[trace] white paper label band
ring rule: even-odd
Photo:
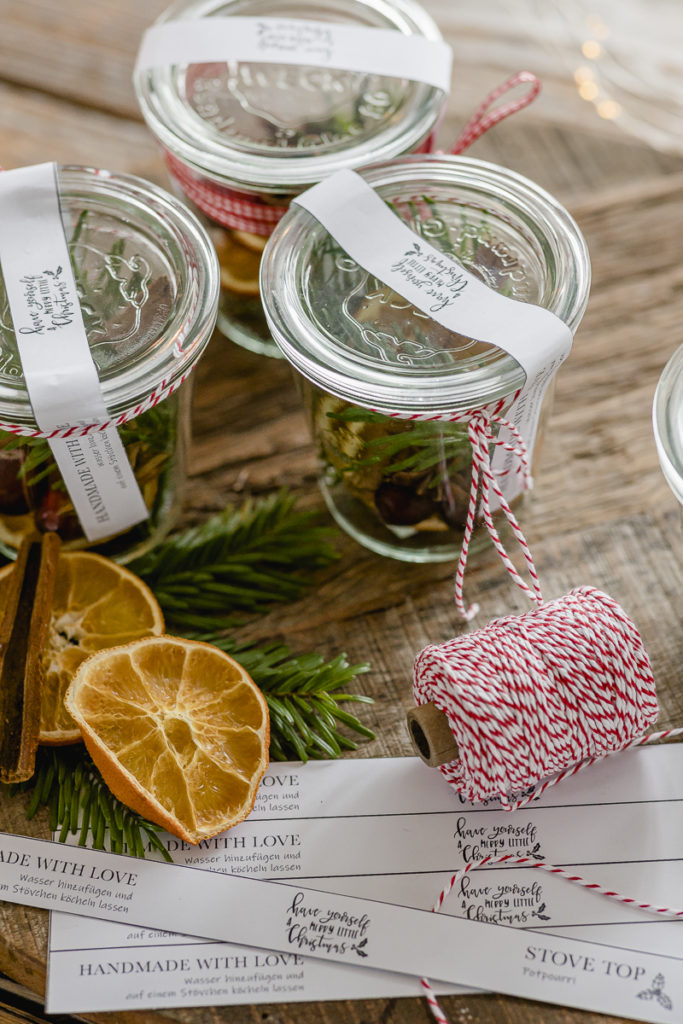
[[[136,63],[137,71],[175,64],[226,62],[230,60],[322,67],[419,81],[448,93],[450,88],[451,50],[445,42],[416,35],[406,35],[397,30],[286,18],[260,18],[235,16],[169,21],[153,25],[145,32]]]
[[[292,200],[313,215],[339,243],[352,259],[439,324],[461,335],[498,346],[519,362],[526,375],[526,384],[507,416],[524,438],[531,460],[541,402],[550,380],[571,349],[572,335],[567,325],[547,309],[512,299],[495,292],[468,271],[451,256],[440,251],[414,232],[393,213],[373,188],[358,173],[343,169]],[[521,478],[510,475],[502,487],[509,501],[522,487]],[[500,471],[508,453],[499,447],[493,461],[494,470]]]
[[[623,984],[611,959],[612,949],[602,943],[441,915],[361,898],[338,895],[284,883],[259,880],[183,866],[147,861],[31,838],[0,834],[0,897],[8,902],[78,913],[85,916],[321,958],[333,961],[409,974],[418,978],[423,976],[485,988],[491,983],[494,964],[497,991],[513,995],[530,996],[550,1002],[564,1002],[571,973],[572,1005],[597,1011],[641,1017],[638,995],[642,985],[660,969],[661,957],[625,949],[615,951],[631,984]],[[525,972],[538,966],[543,949],[551,963],[543,982],[531,991]],[[683,1000],[683,973],[673,970],[667,987],[674,1006]],[[671,1011],[651,1006],[648,1021],[671,1022]],[[114,899],[105,899],[96,893],[104,882],[115,890]],[[608,987],[604,977],[608,968],[613,973]],[[552,967],[556,960],[564,964],[561,971]]]
[[[27,390],[38,428],[43,432],[107,422],[109,417],[87,339],[60,212],[55,164],[49,163],[0,173],[0,262]],[[49,443],[88,541],[96,541],[126,529],[149,516],[116,428],[111,428],[85,436],[51,439]]]

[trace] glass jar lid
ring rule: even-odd
[[[189,371],[207,343],[215,323],[219,289],[219,273],[216,255],[206,232],[191,212],[171,195],[139,178],[85,167],[64,166],[57,169],[61,210],[86,333],[107,409],[113,418],[135,408],[159,388],[172,389]],[[35,428],[35,420],[27,393],[3,278],[0,270],[0,421]]]
[[[678,500],[683,506],[683,345],[681,345],[670,359],[662,373],[656,389],[653,407],[653,422],[655,439],[661,466],[668,483]]]
[[[353,403],[386,411],[461,411],[509,396],[524,384],[524,373],[517,361],[499,347],[456,334],[436,323],[358,265],[310,213],[294,203],[269,240],[261,264],[261,294],[272,335],[287,359],[309,380],[329,392]],[[469,158],[446,156],[414,156],[365,168],[361,173],[400,218],[435,247],[452,256],[489,287],[520,301],[533,303],[551,310],[574,332],[586,307],[590,281],[589,257],[583,236],[566,210],[534,183],[504,168]]]
[[[160,67],[135,73],[135,87],[144,118],[163,146],[197,172],[219,184],[255,188],[266,193],[295,193],[343,167],[353,167],[415,150],[433,130],[445,99],[441,89],[405,79],[323,68],[230,61],[225,63]],[[185,0],[170,7],[159,21],[235,16],[286,17],[393,30],[440,41],[441,34],[430,16],[413,0],[194,0],[188,4]]]

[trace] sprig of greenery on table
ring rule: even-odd
[[[248,502],[240,509],[223,512],[201,525],[173,536],[129,567],[152,587],[174,632],[215,644],[240,662],[266,696],[271,722],[271,760],[334,758],[358,745],[349,734],[372,739],[375,735],[341,704],[373,701],[369,697],[347,691],[358,675],[368,671],[368,664],[350,664],[343,652],[328,662],[317,652],[295,655],[280,643],[257,647],[239,643],[222,630],[245,613],[263,611],[275,602],[295,600],[314,584],[314,571],[337,557],[331,543],[332,531],[315,524],[315,514],[296,510],[293,497],[284,491],[273,496]],[[60,830],[60,841],[77,832],[82,846],[90,830],[95,848],[103,848],[106,835],[112,852],[128,852],[142,857],[150,849],[168,856],[157,834],[161,829],[123,806],[109,791],[83,746],[40,749],[35,776],[27,782],[7,787],[11,792],[30,792],[26,817],[33,817],[41,806],[49,806],[51,830]]]
[[[340,707],[340,703],[359,702],[373,703],[371,697],[347,692],[347,688],[358,675],[369,670],[368,663],[350,665],[344,653],[327,662],[316,652],[294,656],[284,644],[258,648],[238,645],[231,638],[223,636],[201,636],[202,639],[219,647],[238,661],[252,677],[264,695],[269,706],[271,730],[270,752],[272,760],[336,758],[345,750],[357,749],[357,744],[338,728],[342,724],[359,736],[372,739],[375,735],[354,716]]]
[[[332,542],[333,530],[315,522],[317,512],[297,509],[293,495],[283,490],[271,496],[245,502],[241,508],[225,510],[202,524],[171,537],[128,566],[151,587],[164,612],[168,625],[176,629],[210,632],[218,631],[242,621],[244,615],[263,611],[272,604],[297,601],[311,585],[313,573],[337,558]]]

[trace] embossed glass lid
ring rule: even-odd
[[[205,230],[185,206],[164,191],[136,177],[87,168],[67,166],[60,168],[58,176],[62,216],[88,339],[108,410],[113,417],[143,402],[156,388],[174,386],[186,375],[207,344],[215,322],[219,284],[217,258]],[[26,390],[3,280],[0,272],[0,420],[23,425],[34,425],[34,418]]]
[[[231,61],[224,63],[172,66],[135,73],[135,87],[144,118],[163,146],[201,174],[219,183],[253,187],[265,192],[296,192],[343,167],[353,167],[416,149],[435,126],[445,98],[439,89],[405,79],[322,68]],[[296,18],[384,29],[440,40],[442,35],[429,15],[413,0],[196,0],[174,4],[159,20],[240,16]]]
[[[343,399],[385,410],[446,411],[482,405],[511,394],[525,382],[519,363],[498,347],[455,334],[429,318],[354,262],[311,214],[294,203],[268,241],[261,266],[261,292],[271,332],[284,355],[307,379]],[[452,256],[492,288],[517,300],[547,307],[575,331],[586,307],[590,280],[590,266],[586,244],[574,220],[551,196],[523,177],[491,164],[463,157],[411,157],[366,168],[361,173],[400,218],[435,247]]]

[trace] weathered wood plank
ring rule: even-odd
[[[658,470],[648,412],[657,375],[675,342],[683,308],[681,239],[675,225],[682,180],[674,178],[639,193],[642,201],[635,207],[631,193],[589,201],[575,211],[590,240],[595,267],[595,291],[572,357],[561,371],[555,412],[525,523],[545,592],[551,598],[582,582],[602,587],[618,599],[637,622],[652,659],[660,696],[662,725],[683,725],[679,670],[683,655],[680,615],[683,556],[679,511]],[[374,669],[360,683],[377,701],[362,712],[365,721],[377,730],[377,740],[362,747],[357,756],[410,753],[402,712],[409,706],[412,656],[427,642],[440,642],[460,629],[452,605],[452,565],[412,566],[383,560],[341,537],[339,562],[323,573],[316,592],[293,606],[275,611],[241,630],[244,639],[283,639],[297,650],[316,649],[330,655],[343,648],[354,661],[370,660]],[[188,515],[195,517],[243,493],[291,481],[310,504],[321,505],[312,483],[315,459],[287,366],[232,351],[216,338],[199,370],[196,395],[194,479]],[[264,1021],[305,1024],[324,1019],[346,1024],[385,1020],[412,1024],[427,1017],[420,1000],[385,1002],[171,1011],[157,1017],[193,1024]],[[35,989],[41,985],[47,916],[31,909],[5,907],[1,913],[0,968]],[[608,1019],[494,996],[444,1001],[456,1018],[466,1010],[470,1020],[532,1024],[597,1024]],[[467,579],[468,592],[481,603],[480,620],[525,609],[524,599],[507,580],[493,552],[475,560]],[[4,828],[27,831],[20,802],[3,799],[0,808]],[[639,275],[638,251],[643,237],[652,230],[662,241],[649,249],[648,275]],[[44,834],[44,817],[27,828]]]
[[[523,65],[544,78],[544,92],[533,106],[476,143],[471,155],[504,163],[533,178],[570,205],[589,241],[594,265],[594,294],[570,359],[559,375],[554,412],[524,522],[547,597],[555,596],[580,583],[591,583],[612,593],[636,620],[651,657],[659,689],[662,725],[683,725],[680,667],[683,657],[680,614],[683,556],[679,512],[658,468],[650,426],[650,406],[657,376],[679,339],[683,310],[683,233],[680,228],[683,159],[655,152],[623,136],[615,125],[600,121],[576,93],[569,70],[525,14],[510,19],[508,0],[491,0],[467,10],[449,0],[425,0],[455,48],[455,86],[440,137],[445,146],[487,90]],[[154,144],[140,121],[129,76],[142,29],[166,6],[166,0],[97,0],[86,5],[82,0],[0,0],[0,133],[3,164],[8,167],[50,159],[126,170],[163,182],[166,176]],[[322,574],[314,595],[247,625],[240,634],[250,639],[283,639],[297,650],[317,649],[328,656],[344,648],[354,661],[371,660],[373,671],[359,681],[377,702],[360,713],[379,735],[356,756],[411,753],[402,713],[410,704],[411,658],[425,643],[444,640],[460,629],[452,607],[452,565],[412,566],[383,560],[341,537],[339,561]],[[243,496],[289,484],[307,505],[323,509],[314,484],[315,454],[288,367],[235,350],[216,337],[198,371],[194,419],[193,476],[185,518],[194,520]],[[422,999],[220,1008],[89,1017],[103,1023],[262,1024],[417,1024],[430,1019]],[[47,914],[26,908],[0,905],[0,968],[36,992],[44,987]],[[607,1024],[611,1018],[495,996],[444,1000],[452,1019],[471,1024]],[[491,551],[473,561],[466,590],[481,603],[480,621],[527,607]],[[45,815],[27,824],[20,801],[1,796],[0,817],[4,830],[47,835]]]

